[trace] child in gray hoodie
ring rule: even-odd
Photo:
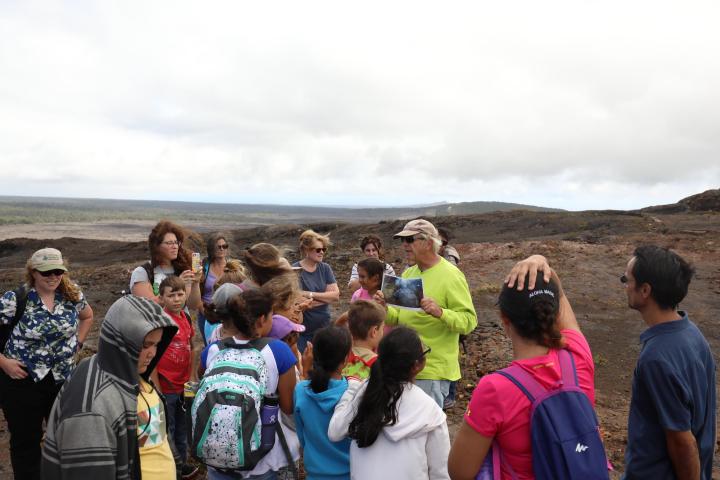
[[[117,300],[109,309],[102,325],[97,354],[83,361],[63,387],[54,404],[47,427],[42,460],[42,475],[44,479],[141,479],[140,450],[138,440],[138,406],[142,384],[152,386],[149,376],[178,329],[175,323],[157,304],[144,298],[133,296],[126,296]],[[170,468],[168,464],[162,478],[175,478],[174,459]],[[172,446],[166,432],[156,432],[168,443],[163,448]],[[160,406],[154,410],[164,417],[164,406]],[[148,477],[161,478],[153,475],[144,475]]]

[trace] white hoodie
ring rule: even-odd
[[[432,398],[414,384],[407,384],[398,404],[397,424],[383,427],[375,442],[369,447],[359,448],[355,440],[351,442],[350,456],[351,479],[356,480],[381,479],[404,480],[449,480],[447,466],[450,444],[445,414]],[[336,407],[328,429],[328,435],[331,441],[338,441],[347,436],[350,423],[355,416],[357,408],[368,384],[352,381]]]

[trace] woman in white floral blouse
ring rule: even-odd
[[[3,410],[11,436],[10,440],[11,460],[16,479],[40,479],[40,468],[42,429],[43,420],[47,419],[58,391],[73,369],[75,354],[80,348],[92,324],[93,312],[78,286],[71,282],[60,251],[52,248],[45,248],[35,252],[27,262],[26,284],[22,290],[8,291],[0,299],[0,323],[9,335],[0,353],[0,389]],[[16,319],[18,304],[22,310],[22,303],[26,303],[22,316]]]

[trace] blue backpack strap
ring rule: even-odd
[[[579,383],[574,359],[571,353],[567,349],[562,349],[558,351],[559,364],[561,372],[561,377],[564,385],[574,385],[579,387]]]
[[[496,372],[494,372],[505,377],[513,383],[524,393],[531,403],[534,403],[535,399],[548,390],[523,369],[516,365],[511,365],[511,366]]]

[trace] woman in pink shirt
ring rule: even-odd
[[[545,388],[554,388],[560,379],[558,352],[563,347],[570,352],[574,360],[580,387],[594,406],[594,365],[590,348],[580,329],[571,306],[563,291],[559,278],[542,256],[535,255],[517,264],[508,276],[499,300],[500,314],[503,326],[513,345],[513,365],[517,365],[529,373]],[[450,453],[448,467],[452,480],[475,479],[494,440],[499,444],[503,456],[502,479],[512,479],[509,466],[519,480],[530,480],[535,478],[533,471],[530,426],[531,403],[522,391],[508,379],[500,375],[485,375],[478,383]],[[527,281],[527,290],[523,290]]]

